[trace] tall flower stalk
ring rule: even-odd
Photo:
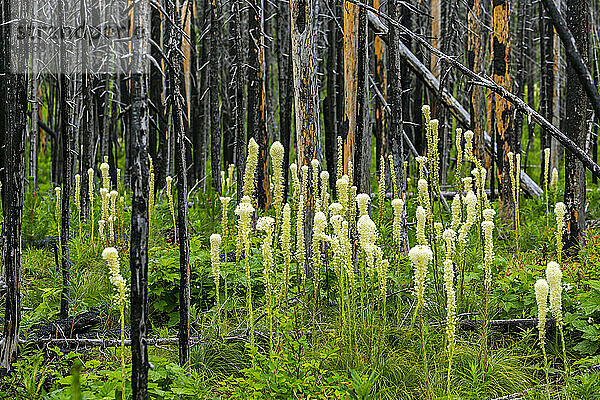
[[[257,220],[256,229],[259,231],[265,231],[265,236],[263,240],[262,251],[264,271],[264,280],[267,304],[267,309],[269,324],[269,335],[270,353],[272,358],[273,352],[273,320],[274,280],[274,261],[272,245],[273,241],[273,233],[275,220],[270,217],[262,217]]]
[[[455,250],[456,232],[451,229],[446,229],[442,234],[445,244],[446,257],[444,261],[444,282],[446,294],[446,326],[447,346],[449,357],[447,379],[447,396],[450,396],[450,388],[452,364],[456,338],[456,297],[454,287],[454,269],[453,258]]]
[[[248,319],[249,317],[250,331],[251,345],[254,346],[254,325],[252,300],[251,277],[249,260],[250,254],[250,242],[249,237],[251,226],[251,217],[254,211],[254,207],[248,202],[241,202],[236,208],[235,212],[239,217],[239,231],[244,249],[245,269],[247,290],[246,295]]]
[[[284,184],[283,168],[284,148],[282,144],[278,141],[275,141],[270,148],[270,154],[273,165],[273,170],[274,196],[273,196],[276,215],[276,220],[281,222],[281,216],[283,204]]]
[[[281,298],[281,303],[287,305],[287,301],[289,284],[289,270],[291,262],[291,248],[292,244],[291,219],[291,207],[286,203],[283,208],[283,216],[281,238],[281,243],[284,262],[282,279]]]
[[[546,270],[546,279],[549,285],[550,303],[550,310],[555,318],[556,324],[560,333],[563,356],[563,361],[568,375],[569,368],[566,350],[563,330],[564,322],[562,312],[562,272],[559,264],[555,262],[548,262]]]
[[[219,330],[220,324],[219,322],[220,316],[220,252],[221,241],[222,241],[221,235],[217,234],[212,234],[210,237],[210,248],[211,260],[212,274],[215,286],[216,308],[216,313],[215,311],[216,319],[216,324]]]
[[[90,203],[90,223],[91,243],[93,247],[94,239],[95,226],[94,221],[94,179],[94,170],[90,167],[87,172],[88,176],[88,192]]]
[[[177,229],[175,215],[174,203],[172,191],[172,185],[173,179],[171,176],[167,176],[166,179],[166,191],[169,204],[169,207],[173,223],[174,235],[175,241],[177,241]]]
[[[61,187],[55,187],[56,204],[55,207],[55,216],[57,224],[58,246],[59,250],[61,247],[61,203],[62,205],[61,198]]]
[[[487,355],[488,347],[487,342],[489,304],[489,299],[491,291],[492,275],[491,267],[494,261],[494,247],[493,238],[494,222],[490,220],[485,220],[481,223],[484,239],[484,294],[483,317],[483,328],[482,332],[483,340],[482,353],[483,351],[483,361],[484,369],[486,369],[487,363]]]
[[[557,253],[557,258],[559,263],[561,263],[563,244],[562,238],[565,227],[565,217],[567,213],[566,205],[562,202],[557,202],[555,206],[554,212],[556,217],[556,229],[555,234]]]
[[[124,349],[125,339],[125,315],[124,310],[127,298],[127,287],[126,282],[120,272],[120,263],[117,249],[113,247],[105,248],[102,254],[103,259],[106,260],[109,270],[109,279],[114,288],[115,292],[113,300],[115,305],[118,307],[120,315],[121,333],[121,356],[122,378],[122,393],[124,393],[125,381],[125,353]]]
[[[535,289],[536,301],[538,309],[538,331],[539,341],[543,354],[545,365],[546,384],[548,393],[548,397],[550,397],[549,391],[548,366],[548,359],[545,347],[546,329],[545,322],[546,324],[546,317],[548,309],[547,304],[548,300],[549,288],[548,282],[544,279],[538,279],[535,284],[534,289]]]
[[[258,155],[259,147],[254,138],[250,138],[248,145],[248,151],[245,169],[244,173],[243,186],[243,195],[252,198],[254,190],[254,181],[255,173],[258,162]]]
[[[414,279],[414,290],[417,297],[417,306],[415,310],[415,317],[418,313],[419,319],[419,328],[421,340],[421,349],[426,379],[426,386],[428,398],[431,398],[431,394],[429,386],[428,376],[428,369],[425,339],[423,329],[423,315],[424,293],[425,280],[427,271],[427,266],[433,257],[433,253],[428,245],[417,245],[409,250],[409,257],[415,268]]]

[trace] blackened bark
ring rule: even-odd
[[[589,28],[590,20],[590,8],[588,3],[586,8],[582,1],[567,1],[567,19],[566,24],[563,19],[553,0],[542,0],[553,22],[555,28],[562,41],[569,64],[570,68],[575,72],[575,76],[580,80],[584,94],[586,94],[593,109],[596,115],[600,115],[600,93],[594,83],[588,67],[589,39],[587,36],[583,37],[583,32],[574,32],[574,30],[582,29],[583,24]],[[570,13],[569,8],[575,8],[577,13],[582,13],[577,16],[583,19],[572,25],[574,16]],[[585,31],[585,35],[589,35],[589,31]],[[587,47],[582,50],[581,46]]]
[[[167,41],[165,46],[170,67],[167,76],[167,95],[172,115],[172,128],[176,146],[175,157],[177,180],[177,204],[178,214],[176,235],[178,240],[180,252],[180,293],[179,350],[179,361],[181,366],[190,368],[190,281],[189,248],[187,212],[187,189],[186,158],[184,138],[183,111],[183,97],[181,91],[181,70],[182,62],[180,50],[182,42],[182,36],[179,27],[181,23],[181,11],[174,0],[166,0],[166,13],[169,19],[165,24]]]
[[[584,243],[585,215],[586,183],[585,169],[582,164],[572,152],[565,148],[565,188],[564,199],[568,212],[567,228],[564,235],[565,249],[572,254],[577,254],[580,245]],[[587,120],[589,103],[573,59],[569,57],[567,67],[566,99],[568,99],[566,107],[566,135],[583,149],[585,145],[587,130]],[[573,35],[575,43],[584,63],[588,62],[589,47],[590,5],[586,0],[567,0],[567,25]]]
[[[158,64],[158,66],[150,61],[149,98],[151,105],[149,109],[150,123],[148,127],[149,131],[149,148],[148,153],[153,159],[155,178],[155,185],[161,185],[166,179],[163,157],[165,153],[156,148],[166,147],[164,127],[164,117],[163,102],[161,97],[163,86],[163,78],[159,67],[162,59],[160,46],[161,40],[161,15],[158,4],[154,2],[150,2],[151,11],[150,12],[150,32],[151,38],[150,51],[151,55]],[[132,138],[132,145],[136,139]]]
[[[510,176],[511,171],[508,157],[509,153],[519,151],[516,147],[512,104],[506,98],[495,94],[496,112],[494,117],[497,130],[498,148],[497,162],[498,166],[500,210],[500,216],[503,221],[510,223],[514,223],[515,207]],[[492,34],[491,38],[492,54],[492,78],[495,83],[509,91],[511,90],[511,80],[510,69],[511,65],[509,29],[510,3],[506,2],[494,2],[492,10]]]
[[[325,155],[328,174],[329,172],[329,186],[335,191],[337,176],[337,138],[338,134],[337,117],[337,104],[336,100],[337,92],[337,78],[339,63],[337,57],[338,54],[336,33],[339,22],[335,13],[336,9],[336,1],[330,1],[330,5],[329,9],[334,13],[329,16],[329,21],[327,25],[327,35],[328,49],[326,66],[327,82],[327,86],[326,96],[323,102],[323,107],[325,146]]]
[[[1,3],[0,34],[1,47],[0,51],[1,63],[0,85],[3,89],[0,93],[0,104],[3,104],[0,117],[4,125],[0,134],[3,135],[1,145],[3,149],[4,171],[2,175],[3,218],[2,235],[2,255],[1,268],[7,289],[5,297],[5,309],[3,329],[3,338],[0,342],[0,374],[11,371],[11,365],[17,358],[20,319],[21,300],[20,287],[23,196],[23,187],[25,167],[25,147],[27,98],[26,75],[11,73],[11,57],[21,57],[13,61],[24,60],[20,47],[16,49],[9,46],[9,36],[11,27],[5,23],[11,20],[11,2],[6,1]]]
[[[148,247],[149,225],[148,205],[149,195],[149,163],[147,150],[149,125],[146,89],[146,80],[143,72],[145,60],[143,54],[148,45],[145,40],[133,40],[133,67],[131,85],[131,111],[130,124],[131,152],[130,161],[131,171],[132,209],[130,237],[131,300],[131,310],[132,396],[134,400],[147,400],[148,367],[149,369],[148,353],[146,341],[148,312]],[[137,0],[134,4],[133,9],[136,26],[147,27],[146,19],[147,11],[145,1]]]
[[[235,59],[232,65],[232,75],[235,87],[234,112],[235,138],[234,152],[236,173],[237,202],[242,199],[243,176],[245,163],[244,152],[245,145],[244,100],[244,76],[241,28],[240,0],[234,0],[231,20],[233,35],[230,45],[235,47]]]
[[[196,36],[196,32],[203,32],[204,28],[201,23],[206,20],[205,13],[207,2],[203,0],[204,7],[197,11],[199,16],[193,15],[192,39],[193,50],[196,54],[192,68],[192,76],[196,78],[192,88],[191,100],[192,106],[192,114],[190,124],[192,138],[193,156],[193,162],[192,169],[194,170],[193,174],[197,180],[204,178],[205,170],[205,147],[206,124],[204,121],[204,103],[202,99],[208,78],[207,67],[205,64],[207,56],[205,40],[197,44]],[[199,68],[204,65],[202,72]]]
[[[367,42],[367,10],[361,7],[359,11],[358,25],[357,66],[357,97],[356,95],[357,109],[356,130],[354,160],[354,179],[359,193],[371,193],[370,182],[371,146],[371,136],[369,128],[369,115],[368,102],[369,102],[367,53],[368,49]]]
[[[539,7],[540,22],[539,20],[540,38],[541,81],[540,84],[540,114],[549,121],[553,121],[554,81],[554,29],[552,25],[552,21],[544,10],[541,3]],[[540,185],[543,189],[549,173],[544,167],[546,164],[544,149],[550,147],[551,143],[551,138],[547,130],[541,129],[540,141],[541,159],[541,164]],[[531,104],[533,99],[528,99]],[[534,89],[531,85],[530,91]],[[530,134],[530,137],[534,135]]]
[[[217,0],[211,0],[210,15],[210,58],[210,118],[211,140],[211,159],[212,183],[216,193],[221,194],[222,192],[220,175],[221,167],[221,144],[222,138],[219,120],[219,81],[219,62],[218,39],[219,31],[218,27]]]
[[[252,0],[248,9],[248,27],[249,31],[248,48],[248,68],[247,72],[248,80],[248,112],[247,131],[248,139],[253,136],[259,146],[258,163],[256,171],[257,179],[257,192],[258,208],[265,209],[270,205],[270,191],[268,173],[268,137],[266,127],[266,100],[264,38],[263,31],[264,21],[263,0]]]
[[[277,55],[278,59],[279,105],[279,121],[280,141],[284,148],[284,158],[283,162],[284,170],[284,202],[286,202],[288,193],[289,163],[289,156],[291,148],[290,140],[291,136],[292,118],[293,96],[292,78],[293,74],[292,69],[291,55],[290,20],[290,12],[288,3],[280,0],[278,3],[277,17],[278,25],[276,29],[277,41],[279,48]]]
[[[60,306],[60,314],[61,318],[67,318],[69,313],[69,282],[70,278],[69,257],[69,233],[70,211],[70,198],[72,191],[72,169],[73,165],[72,161],[72,127],[70,126],[69,119],[73,113],[68,98],[70,81],[64,71],[61,71],[59,78],[59,84],[60,130],[60,134],[62,141],[62,149],[63,161],[60,165],[61,169],[62,194],[61,225],[60,234],[61,252],[62,288]],[[66,68],[66,49],[64,41],[61,40],[59,46],[58,62],[59,68],[62,67]],[[58,15],[62,20],[65,5],[63,0],[59,0],[57,8]]]
[[[404,169],[402,163],[404,157],[403,124],[402,101],[402,95],[400,61],[400,51],[398,47],[400,43],[400,36],[397,28],[390,25],[389,34],[389,41],[387,59],[389,90],[388,102],[390,109],[390,145],[393,158],[394,169],[396,174],[396,181],[398,185],[398,194],[403,193],[404,187]],[[400,15],[400,3],[396,0],[388,0],[388,12],[391,18],[398,22]]]

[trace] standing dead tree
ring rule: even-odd
[[[512,186],[510,177],[511,171],[509,163],[509,153],[517,151],[515,143],[513,108],[510,102],[503,97],[494,94],[496,107],[495,122],[497,131],[498,147],[497,161],[498,165],[500,208],[500,217],[507,222],[514,221],[515,207],[512,192]],[[509,32],[510,2],[501,1],[493,3],[492,14],[492,28],[491,43],[492,65],[492,78],[495,83],[507,90],[511,90],[510,62],[511,64]]]
[[[566,150],[565,155],[565,186],[564,201],[567,207],[568,216],[567,228],[564,236],[565,248],[570,250],[573,255],[584,241],[585,219],[586,177],[584,166],[573,152]],[[566,103],[566,127],[567,135],[582,148],[584,148],[587,135],[588,107],[589,103],[585,95],[586,91],[586,86],[582,80],[574,58],[569,56],[567,66]],[[590,4],[585,0],[568,0],[567,5],[567,22],[569,29],[573,34],[574,44],[581,54],[583,63],[587,62],[589,50]],[[567,46],[565,48],[568,54]]]
[[[258,206],[263,209],[269,206],[271,200],[268,173],[268,137],[266,127],[266,97],[265,74],[265,49],[263,28],[264,24],[264,15],[263,0],[250,0],[248,10],[248,64],[247,75],[248,81],[247,94],[248,102],[247,109],[248,113],[247,122],[247,138],[254,137],[259,147],[259,152],[257,170],[257,190]]]
[[[131,141],[131,171],[132,209],[130,239],[131,300],[132,391],[134,400],[143,400],[147,398],[148,369],[149,365],[147,343],[146,343],[148,311],[148,250],[149,228],[148,202],[149,198],[149,162],[148,157],[149,117],[145,74],[143,72],[146,61],[144,54],[148,41],[145,35],[140,39],[134,39],[132,45],[133,62],[132,60],[131,98],[132,102],[130,123]],[[140,0],[136,0],[133,6],[133,16],[134,26],[142,28],[141,32],[147,32],[147,2]]]
[[[181,366],[190,368],[190,282],[189,252],[187,198],[187,179],[186,156],[184,138],[185,133],[184,122],[184,100],[181,90],[182,65],[181,52],[182,37],[181,22],[181,10],[176,0],[166,0],[166,9],[165,43],[166,56],[169,66],[167,77],[167,103],[170,107],[173,136],[175,140],[175,168],[177,175],[177,205],[178,213],[176,235],[179,244],[180,258],[180,272],[179,305],[180,316],[179,327],[179,361]]]
[[[2,180],[2,201],[4,221],[2,227],[2,254],[0,278],[4,278],[7,288],[5,299],[5,309],[2,340],[0,340],[0,374],[9,373],[17,355],[21,312],[20,276],[21,270],[21,248],[23,197],[23,187],[25,168],[25,150],[27,95],[26,75],[13,70],[14,66],[23,65],[26,39],[19,41],[17,46],[11,46],[10,38],[11,26],[9,22],[13,17],[11,7],[16,4],[4,0],[0,5],[0,102],[3,106],[0,116],[0,143],[3,172],[0,176]]]

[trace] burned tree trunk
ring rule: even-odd
[[[358,189],[358,193],[371,193],[370,182],[371,146],[371,137],[369,129],[369,109],[368,105],[369,99],[368,81],[367,30],[367,10],[361,7],[359,11],[358,26],[357,61],[357,79],[356,84],[357,90],[356,99],[357,115],[356,113],[355,150],[353,155],[355,168],[354,173],[354,181]]]
[[[153,159],[156,189],[159,189],[165,181],[166,175],[166,152],[167,140],[164,117],[164,111],[162,95],[163,89],[163,77],[159,67],[162,59],[162,54],[160,46],[161,40],[161,14],[158,3],[150,2],[150,36],[151,34],[150,54],[158,64],[150,63],[149,96],[150,105],[149,110],[149,154]]]
[[[482,13],[481,0],[473,0],[468,11],[468,39],[467,62],[467,67],[477,74],[481,73],[482,63],[482,57],[484,53],[485,42],[482,38],[483,33],[481,28],[482,22]],[[484,115],[485,109],[483,95],[484,93],[483,88],[477,85],[470,85],[469,89],[471,124],[471,129],[474,133],[474,138],[473,149],[475,156],[479,159],[483,159],[484,153],[484,142],[483,138],[484,128]]]
[[[388,64],[389,98],[390,113],[389,117],[390,125],[390,138],[391,152],[393,156],[393,163],[396,176],[396,181],[399,186],[394,196],[401,195],[404,189],[404,169],[402,163],[404,156],[403,124],[401,75],[400,68],[400,35],[398,29],[394,26],[390,26],[389,32],[388,51]],[[393,20],[398,21],[400,17],[400,2],[397,0],[388,0],[388,11],[389,15]]]
[[[494,94],[496,107],[495,120],[498,142],[497,162],[498,166],[500,210],[500,217],[507,222],[514,221],[515,206],[512,194],[512,186],[510,176],[510,168],[508,160],[508,153],[516,151],[513,124],[513,108],[510,102],[503,97]],[[506,1],[494,1],[492,11],[492,34],[491,38],[492,54],[492,79],[498,85],[510,91],[511,86],[510,65],[511,60],[510,53],[509,28],[510,10],[510,3]]]
[[[248,108],[247,133],[248,139],[253,136],[259,146],[258,164],[256,172],[257,178],[257,191],[258,207],[265,210],[270,204],[270,191],[268,173],[268,137],[266,129],[266,101],[264,39],[263,29],[264,21],[263,0],[252,0],[248,9],[249,38],[248,53],[248,69],[247,73],[248,79]]]
[[[573,254],[577,253],[579,246],[584,242],[586,185],[586,176],[584,166],[571,151],[565,149],[565,186],[564,201],[567,207],[568,213],[567,229],[564,236],[565,248]],[[566,98],[568,99],[566,107],[566,135],[584,150],[587,132],[587,121],[589,104],[583,85],[579,76],[573,59],[569,58],[567,68]],[[589,2],[582,0],[567,0],[567,13],[566,13],[568,28],[572,32],[576,46],[584,62],[588,62],[589,46],[589,41],[588,37],[590,20],[590,7]]]
[[[309,165],[314,158],[320,161],[320,137],[318,91],[316,83],[315,46],[313,35],[314,13],[314,0],[291,0],[291,36],[295,107],[296,119],[295,123],[296,131],[298,166]]]
[[[187,187],[186,158],[184,136],[185,135],[183,109],[184,100],[181,91],[182,62],[180,49],[182,41],[181,29],[177,28],[181,25],[181,14],[175,0],[166,0],[166,13],[170,20],[166,24],[166,54],[170,67],[167,76],[167,99],[171,109],[172,128],[176,146],[175,155],[177,182],[177,204],[178,214],[176,235],[178,240],[180,253],[180,294],[179,299],[180,303],[179,340],[179,361],[181,366],[190,368],[190,279],[189,248],[187,212]]]
[[[540,101],[540,114],[544,116],[548,121],[552,121],[553,117],[554,85],[554,30],[552,23],[544,9],[541,3],[539,9],[540,20],[539,24],[540,30],[540,58],[541,64]],[[543,189],[551,171],[547,171],[544,167],[546,164],[544,148],[550,147],[550,136],[547,130],[542,129],[540,137],[541,163],[540,185]]]
[[[231,28],[234,34],[230,45],[235,48],[235,59],[232,64],[233,68],[232,75],[235,87],[234,94],[234,117],[235,133],[234,156],[236,168],[236,187],[237,191],[236,195],[238,203],[242,196],[243,176],[245,163],[244,154],[245,143],[244,108],[244,87],[243,60],[241,32],[240,0],[234,0],[232,14],[230,23],[232,26]]]
[[[70,90],[71,83],[67,76],[66,71],[60,71],[59,80],[60,133],[62,140],[62,149],[63,161],[61,165],[62,200],[60,238],[61,250],[62,288],[60,306],[60,314],[61,318],[67,318],[69,313],[69,282],[70,278],[69,253],[69,234],[70,212],[70,205],[72,190],[72,175],[73,163],[72,132],[73,130],[69,120],[72,114],[71,102],[68,98]],[[59,68],[66,68],[66,52],[65,41],[61,40],[59,44],[59,51],[58,58]],[[64,0],[59,0],[57,10],[60,19],[64,16]]]
[[[1,140],[3,166],[2,181],[2,203],[3,209],[1,273],[0,278],[4,280],[7,287],[5,298],[5,309],[3,329],[3,337],[0,343],[0,374],[11,371],[11,365],[17,357],[21,308],[20,279],[21,265],[21,247],[24,173],[25,169],[25,150],[27,98],[26,75],[12,70],[13,66],[18,66],[26,58],[23,57],[24,49],[19,47],[27,45],[22,42],[18,48],[11,47],[9,38],[11,27],[8,23],[12,18],[10,1],[4,1],[0,6],[0,71],[0,103],[3,107],[0,119],[2,121]]]
[[[144,56],[144,52],[148,45],[148,38],[145,36],[133,41],[133,55],[131,89],[131,115],[130,119],[131,155],[130,159],[131,173],[132,205],[130,245],[131,293],[131,309],[132,399],[137,400],[147,399],[148,371],[149,367],[148,352],[146,343],[148,311],[148,249],[149,227],[148,202],[149,198],[149,186],[148,133],[149,129],[148,102],[145,77],[143,73],[146,60]],[[146,18],[148,10],[145,2],[137,0],[133,8],[135,24],[144,28],[141,32],[146,32],[147,23]]]
[[[279,119],[280,141],[284,148],[284,159],[283,161],[284,169],[284,202],[287,202],[289,167],[289,156],[291,148],[292,111],[294,98],[292,90],[292,85],[293,77],[291,57],[290,18],[290,11],[287,4],[279,0],[277,14],[278,25],[276,30],[277,40],[279,47],[277,54],[278,58],[278,75]]]
[[[221,144],[222,138],[219,120],[219,95],[218,91],[219,87],[219,63],[218,38],[219,32],[218,25],[217,4],[217,0],[211,0],[210,13],[210,70],[210,118],[211,140],[211,160],[212,182],[215,192],[220,195],[222,191],[220,175],[221,165]]]
[[[324,132],[325,140],[325,156],[329,178],[329,184],[332,189],[335,189],[335,185],[337,172],[337,138],[338,134],[337,125],[337,106],[336,102],[337,90],[337,66],[338,68],[336,34],[337,26],[335,1],[330,1],[330,7],[331,12],[327,26],[327,36],[328,48],[326,64],[326,96],[323,102]]]
[[[388,146],[387,122],[389,117],[386,114],[381,100],[376,97],[374,111],[374,132],[376,143],[376,154],[377,170],[381,171],[385,171],[385,166],[379,165],[382,154],[385,158],[389,153]],[[383,97],[387,99],[387,72],[385,66],[385,56],[383,39],[377,34],[374,39],[374,48],[375,84],[379,87]],[[373,0],[373,7],[379,10],[382,8],[380,0]]]

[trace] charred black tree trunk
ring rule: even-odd
[[[143,73],[145,60],[143,54],[147,46],[146,37],[142,40],[133,40],[133,55],[131,87],[131,111],[130,124],[131,152],[130,160],[131,172],[132,208],[130,242],[131,298],[131,310],[132,396],[134,400],[147,400],[148,367],[149,369],[148,352],[146,343],[148,310],[148,246],[149,224],[148,206],[149,194],[149,164],[147,148],[148,144],[148,101],[146,93],[146,80]],[[139,0],[134,5],[134,20],[137,26],[146,27],[146,18],[147,12],[145,3]]]
[[[568,213],[567,229],[564,236],[565,248],[572,254],[577,253],[579,246],[584,242],[585,216],[586,182],[585,169],[582,164],[572,152],[565,148],[565,186],[564,201],[567,207]],[[566,119],[566,135],[584,150],[587,132],[587,121],[589,104],[585,91],[572,62],[569,58],[567,66]],[[583,60],[587,64],[589,51],[590,6],[587,0],[568,0],[566,16],[568,27],[574,37],[576,46]]]
[[[368,107],[369,97],[368,82],[367,27],[367,11],[362,6],[359,11],[358,24],[358,43],[357,47],[358,51],[357,60],[357,95],[356,99],[357,103],[356,135],[354,157],[354,182],[356,185],[359,193],[371,193],[370,182],[371,144],[371,137],[369,129],[369,111]]]
[[[149,108],[149,154],[153,159],[156,189],[158,190],[165,181],[166,175],[166,155],[167,141],[164,117],[164,113],[163,100],[161,96],[163,89],[163,78],[159,68],[162,57],[162,53],[160,47],[161,39],[161,14],[159,8],[160,3],[150,2],[151,11],[150,13],[151,35],[150,50],[151,56],[157,61],[158,66],[151,62],[150,65],[149,94],[150,105]],[[136,139],[132,138],[132,142]]]
[[[217,0],[212,0],[210,8],[210,66],[210,118],[211,140],[211,161],[212,183],[216,193],[221,194],[222,192],[220,175],[221,165],[221,142],[222,138],[219,120],[219,65],[218,36],[219,36],[217,8]]]
[[[17,65],[25,59],[22,54],[24,49],[10,47],[9,37],[11,27],[6,23],[12,19],[10,1],[1,2],[0,35],[0,101],[2,114],[0,114],[1,127],[0,134],[4,170],[0,176],[2,180],[2,202],[3,208],[2,247],[1,276],[7,286],[3,331],[3,338],[0,342],[0,374],[11,371],[11,365],[17,358],[21,303],[20,287],[23,196],[23,187],[25,167],[25,150],[27,98],[26,75],[11,70],[11,60]]]
[[[266,129],[266,102],[265,79],[264,44],[263,25],[263,0],[252,0],[248,9],[248,27],[249,31],[248,44],[248,87],[247,91],[248,99],[248,107],[247,133],[248,139],[254,137],[259,146],[258,163],[256,172],[257,180],[256,190],[259,208],[266,209],[270,203],[270,191],[268,175],[268,137]]]
[[[60,72],[59,79],[60,134],[62,139],[62,147],[63,161],[61,164],[61,181],[63,185],[62,194],[61,227],[60,232],[62,280],[62,288],[60,306],[60,314],[61,318],[67,318],[69,313],[69,282],[70,278],[69,255],[69,233],[70,211],[70,199],[72,191],[72,170],[73,166],[72,129],[69,120],[73,111],[68,100],[70,82],[64,70]],[[64,41],[61,40],[59,46],[59,65],[66,69],[66,49]],[[59,0],[57,10],[60,19],[64,14],[64,0]]]
[[[192,137],[193,157],[193,162],[192,169],[194,170],[193,174],[197,180],[203,179],[205,174],[205,160],[204,156],[205,152],[205,142],[204,140],[206,132],[204,118],[204,107],[203,96],[208,78],[206,63],[206,40],[201,40],[198,44],[196,38],[196,32],[203,32],[204,28],[202,22],[206,20],[205,18],[206,1],[198,2],[205,6],[197,11],[200,17],[193,16],[192,33],[193,40],[192,41],[193,50],[196,54],[192,68],[194,81],[192,86],[191,103],[192,105],[190,127]]]
[[[233,110],[235,130],[234,151],[236,174],[237,201],[239,202],[242,196],[243,176],[245,163],[244,154],[245,143],[244,104],[244,76],[241,28],[240,0],[234,0],[232,14],[230,23],[233,34],[230,45],[235,48],[235,59],[232,63],[232,76],[234,83],[234,93]]]
[[[540,114],[545,117],[548,121],[552,121],[553,117],[554,83],[554,29],[551,20],[545,12],[542,3],[539,7],[540,22],[539,20],[540,40],[541,80],[540,85]],[[541,163],[540,185],[543,189],[549,173],[544,167],[546,164],[544,149],[550,147],[551,143],[551,138],[549,134],[546,130],[542,129],[540,137]],[[530,86],[530,91],[534,88]],[[530,99],[527,100],[532,103]]]
[[[172,114],[172,128],[176,146],[175,155],[178,200],[177,202],[178,216],[176,233],[178,240],[180,252],[180,292],[179,351],[179,357],[180,365],[189,368],[190,364],[190,277],[189,254],[189,244],[187,224],[187,191],[186,156],[184,138],[185,132],[183,120],[183,97],[181,91],[182,63],[181,52],[182,36],[180,28],[181,22],[180,10],[176,5],[175,0],[166,0],[166,13],[169,19],[166,23],[166,54],[170,67],[167,74],[167,98]]]
[[[328,174],[329,172],[329,186],[335,191],[337,176],[337,138],[338,134],[337,125],[337,104],[336,100],[337,92],[337,84],[338,80],[337,75],[340,71],[338,69],[339,63],[337,57],[338,56],[336,32],[339,23],[336,13],[337,8],[336,1],[330,1],[329,9],[332,11],[327,27],[327,35],[328,49],[326,66],[327,82],[327,92],[323,104],[325,147],[325,155]],[[286,154],[288,150],[286,147]]]
[[[403,98],[401,80],[402,81],[399,48],[400,36],[397,28],[390,24],[387,60],[389,91],[388,103],[390,108],[390,113],[389,117],[390,125],[390,145],[396,177],[396,181],[398,185],[398,193],[394,193],[394,196],[398,195],[402,196],[404,189],[404,169],[402,163],[404,157],[403,124],[403,112],[402,108]],[[388,5],[388,13],[395,21],[399,21],[400,15],[400,2],[397,0],[389,0]]]
[[[284,202],[287,202],[289,169],[289,156],[291,148],[292,106],[293,108],[292,63],[290,57],[291,51],[290,22],[290,12],[288,3],[280,0],[278,3],[277,17],[278,25],[276,29],[277,41],[279,48],[277,54],[278,58],[279,106],[279,121],[280,141],[284,148],[284,158],[283,162],[284,170]]]

